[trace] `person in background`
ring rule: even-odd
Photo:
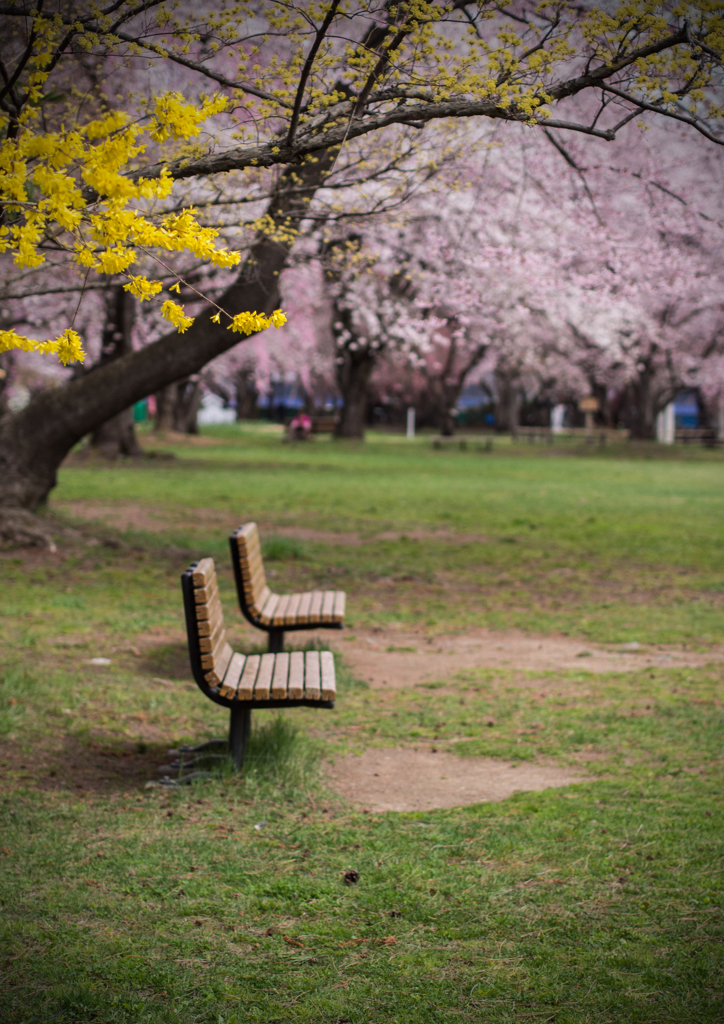
[[[305,413],[299,413],[294,417],[289,426],[289,434],[290,440],[307,440],[311,433],[312,423],[310,417]]]

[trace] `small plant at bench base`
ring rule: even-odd
[[[315,651],[244,656],[232,650],[227,640],[213,558],[205,558],[189,567],[181,576],[191,667],[198,686],[209,699],[230,709],[229,751],[237,767],[241,770],[249,741],[251,712],[255,708],[276,708],[296,706],[334,707],[336,688],[334,661],[331,653]],[[176,752],[190,768],[196,759],[201,759],[220,747],[223,741],[213,741],[196,748],[183,748]]]
[[[346,595],[341,591],[317,591],[288,595],[274,595],[266,583],[260,540],[257,525],[251,521],[238,528],[229,538],[239,604],[242,614],[252,625],[269,633],[269,651],[275,653],[283,651],[285,630],[304,630],[324,628],[343,629]]]

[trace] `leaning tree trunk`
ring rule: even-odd
[[[57,469],[68,452],[82,437],[144,397],[197,372],[210,361],[240,342],[239,335],[211,321],[211,307],[200,313],[184,335],[174,331],[145,348],[98,367],[62,386],[39,394],[25,409],[0,419],[0,512],[4,512],[7,521],[20,519],[12,510],[33,510],[43,503],[56,482]],[[223,295],[219,304],[230,313],[255,309],[270,314],[279,302],[278,280],[288,258],[288,246],[264,234],[258,237],[237,280]],[[293,228],[300,223],[317,188],[321,185],[333,157],[323,149],[314,160],[286,168],[267,212],[274,222],[284,222]],[[11,538],[13,527],[8,524],[4,535]]]
[[[375,365],[375,354],[366,347],[361,346],[353,351],[346,349],[338,356],[337,371],[337,381],[343,400],[343,405],[335,433],[337,437],[364,439],[368,401],[369,381]]]
[[[100,361],[90,371],[119,359],[133,351],[132,338],[132,330],[135,317],[135,299],[119,285],[110,290],[106,303],[107,309],[106,322],[102,337]],[[132,406],[99,425],[93,432],[91,443],[105,458],[115,459],[121,456],[139,457],[142,453],[136,437]]]

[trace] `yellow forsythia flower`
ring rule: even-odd
[[[180,333],[184,333],[195,320],[184,313],[184,307],[178,305],[171,300],[166,300],[161,307],[161,312],[162,316],[176,327]]]
[[[124,286],[124,290],[128,291],[140,301],[149,300],[162,290],[162,283],[158,281],[150,281],[144,276],[140,275],[131,278],[130,282]]]
[[[256,312],[243,312],[233,317],[232,322],[229,326],[230,330],[248,335],[265,330],[271,326],[280,327],[285,323],[287,318],[281,310],[275,310],[270,318],[264,315]]]
[[[73,329],[69,328],[53,341],[41,342],[18,334],[13,330],[0,331],[0,352],[16,349],[44,354],[56,354],[63,364],[74,361],[84,362],[85,356],[80,337]]]
[[[68,327],[63,333],[54,343],[57,347],[56,352],[59,359],[64,365],[76,361],[83,362],[85,358],[85,354],[82,347],[81,339],[77,332]]]

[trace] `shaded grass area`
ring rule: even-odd
[[[183,447],[174,466],[64,469],[58,499],[136,506],[159,518],[153,529],[86,528],[54,557],[38,552],[0,555],[3,664],[0,674],[0,762],[6,786],[0,804],[0,1018],[9,1024],[307,1022],[318,1024],[451,1021],[712,1022],[722,1020],[723,686],[718,667],[654,669],[608,675],[471,670],[405,691],[371,691],[338,660],[339,699],[334,711],[258,712],[245,779],[228,772],[183,790],[144,789],[172,745],[224,735],[228,717],[190,681],[177,576],[193,557],[214,554],[233,646],[250,652],[264,643],[236,616],[224,525],[255,517],[268,528],[273,585],[281,590],[311,585],[347,587],[353,624],[405,619],[435,630],[512,624],[614,640],[710,642],[721,638],[721,460],[708,452],[689,461],[619,462],[605,453],[559,459],[519,453],[441,453],[381,436],[366,446],[281,446],[273,431],[215,431],[218,446]],[[399,744],[508,759],[577,765],[589,780],[557,791],[517,795],[501,804],[413,814],[364,814],[325,787],[325,758],[375,745]],[[396,529],[408,538],[342,546],[274,534],[289,526],[374,533]],[[415,541],[408,534],[442,527],[486,538],[459,544],[434,535]]]

